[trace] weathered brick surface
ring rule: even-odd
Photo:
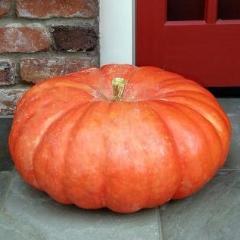
[[[90,51],[95,49],[97,45],[98,41],[98,38],[96,33],[94,29],[93,28],[75,27],[57,26],[52,28],[52,34],[54,39],[55,45],[56,50],[65,51],[75,52],[78,51]]]
[[[16,103],[18,100],[22,95],[29,87],[16,87],[12,88],[0,88],[0,116],[8,115],[12,115],[15,109]]]
[[[11,4],[11,0],[0,0],[0,17],[1,17],[8,14],[8,13],[10,9]]]
[[[78,17],[89,18],[97,16],[97,0],[43,0],[39,0],[35,1],[31,0],[17,0],[17,12],[18,16],[28,18],[39,18],[62,17]]]
[[[0,115],[12,115],[17,100],[28,87],[44,79],[56,76],[78,71],[83,68],[97,66],[98,64],[98,28],[97,23],[99,0],[0,0]]]
[[[61,57],[56,57],[54,58],[30,58],[22,59],[20,65],[20,71],[21,79],[24,81],[31,82],[35,83],[47,78],[55,76],[62,75],[69,73],[78,71],[83,68],[95,66],[97,65],[97,62],[95,58],[86,57],[82,58],[77,58]]]
[[[45,51],[49,49],[50,45],[50,41],[47,30],[39,24],[26,25],[18,24],[9,24],[5,26],[0,28],[0,53],[13,52],[32,52]]]
[[[0,60],[0,86],[5,85],[10,85],[15,83],[16,67],[15,63],[10,60]]]

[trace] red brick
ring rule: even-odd
[[[20,71],[21,79],[24,81],[31,82],[35,83],[47,78],[55,76],[62,75],[69,73],[78,71],[83,68],[89,67],[96,66],[96,60],[97,59],[88,57],[80,58],[58,57],[55,57],[51,58],[30,58],[22,59],[20,63]]]
[[[0,28],[0,53],[9,52],[32,52],[45,51],[49,49],[50,45],[50,41],[47,30],[39,24],[26,25],[16,24],[9,24],[5,26]]]
[[[1,17],[8,14],[8,13],[10,9],[11,4],[11,0],[1,0],[0,3],[0,17]]]
[[[15,83],[16,67],[15,63],[10,60],[0,60],[0,86],[6,85],[10,85]]]
[[[50,0],[52,1],[44,0],[36,0],[38,1],[30,0],[17,0],[17,13],[19,17],[32,18],[39,18],[62,17],[77,17],[90,18],[96,16],[98,11],[97,4],[97,0]]]
[[[90,51],[95,49],[97,45],[98,41],[98,38],[94,28],[79,27],[61,26],[56,26],[52,28],[52,33],[55,44],[55,46],[56,50],[63,51],[75,52],[78,51]]]

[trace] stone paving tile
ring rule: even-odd
[[[5,195],[10,178],[10,172],[0,172],[0,210],[1,208],[1,203],[3,207],[0,213],[0,239],[13,240],[63,240],[67,239],[72,240],[79,239],[90,240],[94,239],[101,240],[121,239],[128,240],[153,240],[194,240],[240,240],[240,171],[222,171],[202,190],[191,197],[180,201],[173,201],[159,209],[146,210],[130,215],[122,215],[113,213],[107,210],[91,211],[82,210],[72,206],[63,206],[58,204],[53,201],[45,194],[33,189],[21,181],[18,175],[14,172],[14,178],[11,184],[11,188],[5,200]],[[233,135],[230,154],[227,162],[224,167],[226,169],[240,169],[240,99],[219,99],[220,103],[228,114],[233,126]],[[0,144],[7,139],[8,132],[10,128],[10,120],[4,120],[0,119]],[[8,153],[5,150],[4,155],[0,150],[0,169],[7,169],[11,168],[11,164]],[[161,222],[159,216],[159,211],[161,215]]]
[[[232,135],[230,151],[228,157],[228,158],[225,164],[224,169],[240,169],[240,113],[236,114],[232,113],[230,114],[228,114],[231,121],[232,127]]]
[[[220,104],[227,113],[240,113],[240,98],[219,98],[217,99]]]
[[[8,137],[10,130],[10,129],[12,122],[12,118],[1,118],[0,116],[0,171],[9,170],[11,170],[13,165],[11,159],[10,161],[10,157],[8,149]]]
[[[230,152],[226,163],[224,167],[222,168],[227,169],[240,169],[240,98],[218,98],[218,100],[220,104],[226,112],[227,113],[232,125],[232,135]]]
[[[240,171],[225,171],[219,173],[205,188],[191,197],[184,200],[174,201],[160,208],[161,218],[163,233],[163,238],[166,240],[239,240],[240,238]]]
[[[44,238],[40,232],[39,234],[38,229],[37,229],[31,226],[29,223],[27,224],[22,223],[22,221],[19,221],[1,212],[0,217],[0,239],[3,240],[45,240],[45,236]]]
[[[38,231],[45,240],[77,240],[81,239],[88,240],[109,240],[113,239],[136,240],[161,240],[160,235],[159,214],[157,209],[147,210],[141,211],[135,214],[123,215],[112,213],[111,211],[105,210],[91,211],[83,210],[73,206],[63,206],[54,202],[45,194],[33,189],[22,182],[19,176],[15,173],[14,179],[12,181],[10,190],[3,209],[3,212],[15,219],[22,224],[28,224],[37,229]],[[20,227],[22,230],[22,225]]]
[[[7,171],[3,171],[1,172],[0,170],[0,210],[1,210],[3,202],[4,202],[9,185],[11,176],[11,172]]]

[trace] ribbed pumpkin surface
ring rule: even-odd
[[[143,208],[149,208],[158,206],[172,199],[178,199],[186,197],[194,193],[210,180],[225,161],[229,148],[231,127],[228,118],[212,95],[206,90],[196,83],[176,74],[152,67],[136,67],[129,65],[106,65],[99,69],[95,68],[84,70],[80,72],[44,81],[31,88],[21,99],[18,103],[9,140],[10,152],[17,169],[26,182],[37,188],[46,192],[58,202],[66,204],[75,204],[80,207],[90,209],[106,207],[118,212],[133,212]],[[120,78],[125,80],[125,86],[119,99],[114,99],[112,81]]]

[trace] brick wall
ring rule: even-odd
[[[12,116],[16,101],[31,85],[46,78],[56,75],[60,75],[79,70],[84,67],[97,66],[99,61],[98,46],[98,0],[0,0],[0,110],[1,108],[0,116]]]

